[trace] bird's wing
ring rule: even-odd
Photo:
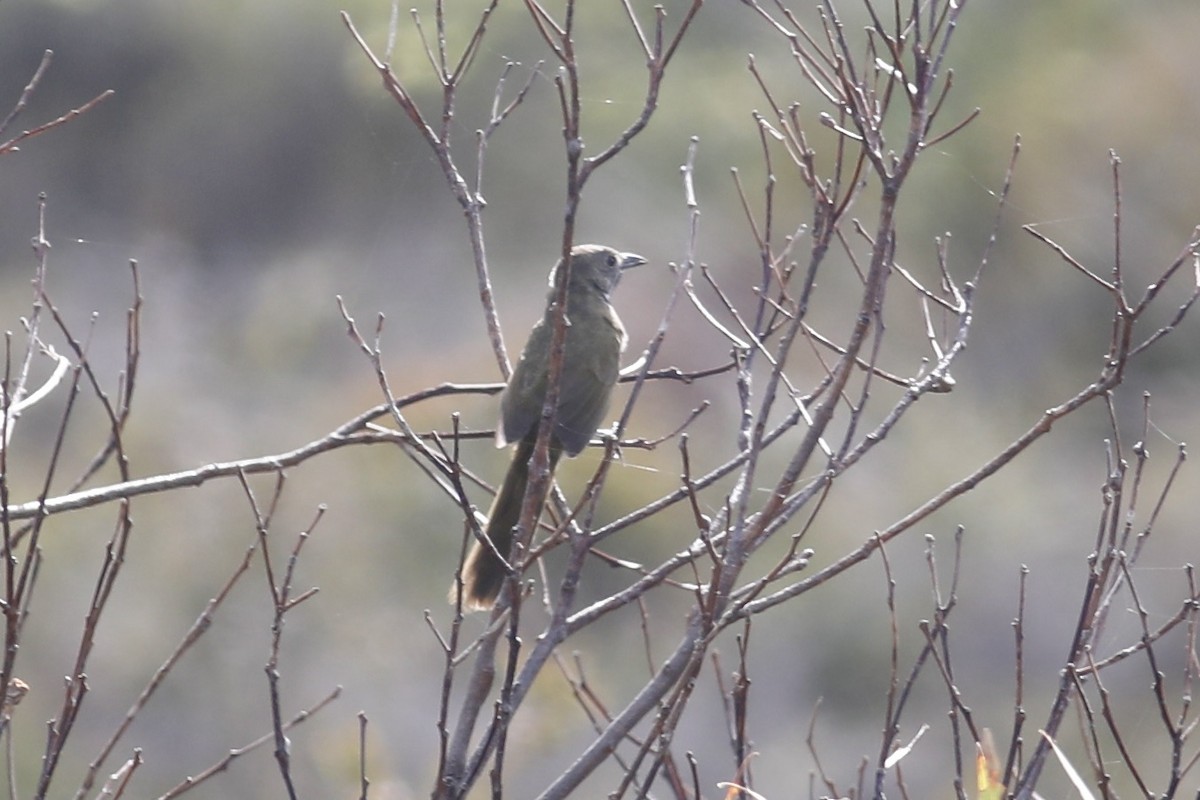
[[[608,408],[611,393],[619,375],[619,360],[624,341],[624,331],[611,308],[605,308],[606,313],[576,316],[568,326],[555,432],[567,455],[575,456],[585,448],[600,424]],[[545,354],[549,352],[552,327],[543,319],[535,325],[501,399],[501,417],[497,433],[497,444],[501,446],[521,440],[536,430],[545,396],[548,365]]]
[[[569,328],[559,400],[556,433],[566,452],[573,457],[584,449],[601,423],[608,408],[612,390],[619,374],[619,361],[623,332],[608,314],[591,317],[586,324],[577,322]]]
[[[536,429],[545,395],[547,366],[544,360],[550,345],[551,328],[542,320],[535,324],[519,360],[501,397],[501,413],[497,431],[497,445],[501,446],[521,440]],[[531,357],[533,353],[541,354],[540,357]]]

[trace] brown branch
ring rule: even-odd
[[[116,93],[112,89],[104,91],[81,106],[71,110],[55,119],[26,131],[0,144],[0,156],[17,150],[20,143],[28,139],[33,138],[71,121],[87,113]]]
[[[256,547],[251,544],[229,578],[218,592],[208,603],[176,647],[158,668],[127,711],[122,721],[102,747],[96,758],[90,763],[86,774],[75,796],[76,800],[83,798],[93,785],[99,771],[137,716],[171,671],[184,655],[210,628],[217,611],[240,578],[248,569]]]
[[[235,761],[264,745],[275,741],[275,733],[272,731],[240,747],[231,749],[222,759],[193,776],[189,777],[159,797],[158,800],[169,800],[178,797],[203,783],[214,776],[228,770]],[[343,687],[338,686],[323,698],[311,706],[295,715],[282,726],[285,732],[306,721],[340,696]]]

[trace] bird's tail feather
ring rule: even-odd
[[[511,552],[514,529],[519,522],[523,500],[528,482],[529,463],[534,451],[535,437],[531,435],[519,441],[503,483],[492,504],[484,533],[495,549],[476,540],[464,563],[463,570],[464,589],[463,602],[464,611],[486,610],[494,604],[507,573],[506,565],[496,554],[507,560]],[[551,441],[549,470],[553,473],[562,451],[557,442]],[[456,602],[457,586],[451,586],[449,601]]]

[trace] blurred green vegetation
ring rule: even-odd
[[[28,310],[37,193],[49,195],[50,294],[83,338],[91,312],[99,313],[90,353],[102,376],[120,369],[130,259],[138,259],[146,306],[134,420],[126,439],[137,476],[294,448],[381,400],[369,366],[346,336],[333,297],[340,294],[365,330],[384,313],[382,345],[397,394],[448,381],[498,380],[479,310],[464,223],[427,148],[388,96],[337,16],[339,7],[319,0],[58,2],[0,3],[0,109],[11,107],[47,48],[56,58],[17,127],[33,127],[111,87],[117,94],[89,114],[0,160],[0,310],[10,331]],[[1200,8],[1189,0],[1143,4],[1088,0],[1037,4],[973,1],[948,58],[956,75],[943,126],[981,107],[980,119],[926,154],[901,204],[900,261],[931,275],[937,236],[949,231],[951,268],[969,275],[987,239],[1014,134],[1023,139],[1014,188],[979,296],[978,322],[951,397],[930,397],[848,481],[857,483],[825,512],[838,528],[813,532],[822,564],[988,458],[1097,371],[1106,339],[1107,300],[1019,229],[1032,223],[1104,276],[1113,262],[1110,147],[1124,162],[1123,252],[1130,282],[1145,281],[1178,253],[1200,216],[1195,138],[1200,108],[1192,56]],[[275,527],[280,559],[323,502],[329,508],[301,562],[298,585],[322,591],[289,617],[283,666],[285,701],[296,711],[341,683],[345,698],[291,735],[305,797],[343,796],[356,779],[356,711],[369,714],[373,798],[425,796],[436,756],[435,715],[442,657],[420,614],[448,621],[442,600],[462,534],[459,516],[398,451],[382,446],[331,454],[292,472]],[[822,109],[779,39],[739,3],[712,2],[703,9],[663,87],[660,111],[626,154],[598,176],[582,206],[578,240],[601,240],[648,255],[656,268],[630,278],[617,300],[636,352],[656,327],[672,278],[662,264],[683,257],[687,223],[678,174],[690,136],[699,136],[700,257],[732,288],[754,263],[753,243],[728,171],[735,166],[756,203],[764,176],[752,111],[765,105],[745,65],[751,52],[779,97],[798,102],[809,121]],[[981,722],[1000,729],[1010,715],[1011,631],[1019,564],[1032,564],[1030,607],[1068,612],[1030,621],[1031,667],[1064,652],[1104,474],[1105,415],[1100,407],[1065,424],[1057,438],[927,525],[947,566],[954,525],[966,524],[959,673],[979,696]],[[888,659],[883,573],[876,562],[770,619],[771,634],[751,663],[758,785],[770,797],[792,796],[812,766],[798,756],[816,698],[821,697],[827,768],[849,776],[877,734]],[[229,482],[135,501],[135,542],[97,643],[89,694],[61,784],[81,769],[253,540],[253,522],[239,487]],[[563,162],[552,66],[523,8],[500,4],[452,123],[465,167],[504,63],[515,60],[509,93],[536,72],[530,97],[489,144],[483,184],[487,243],[510,352],[539,311],[562,220]],[[208,636],[190,653],[116,753],[144,747],[140,797],[166,788],[270,729],[264,677],[269,620],[260,572],[244,579]],[[15,722],[20,787],[33,785],[46,720],[54,715],[111,517],[104,508],[55,520],[19,673],[33,687]],[[642,59],[616,3],[586,2],[578,20],[589,153],[601,148],[641,109]],[[1153,390],[1155,470],[1199,427],[1195,320],[1143,361],[1119,407],[1122,423],[1137,431],[1139,389]],[[582,727],[564,682],[549,674],[528,708],[528,741],[514,748],[515,797],[542,785],[573,751],[558,731]],[[633,435],[662,436],[706,397],[717,402],[696,437],[727,448],[732,438],[729,377],[698,385],[654,387],[633,419]],[[632,451],[610,481],[599,515],[611,519],[676,484],[676,455]],[[21,501],[37,492],[62,400],[22,417],[10,458]],[[709,782],[732,777],[719,707],[699,700],[678,748],[697,751]],[[684,510],[662,516],[660,528],[615,537],[605,549],[648,564],[685,545],[694,534]],[[727,347],[695,318],[677,317],[661,361],[691,370],[725,359]],[[191,796],[279,797],[278,776],[265,748]],[[433,118],[440,94],[407,16],[394,63]],[[930,612],[921,540],[893,546],[906,618]],[[454,398],[413,408],[414,426],[445,429],[456,410],[469,430],[492,425],[494,400]],[[1194,522],[1177,501],[1163,513],[1158,565],[1194,560]],[[640,621],[629,615],[585,632],[577,649],[640,653]],[[617,701],[648,669],[635,657],[589,665],[594,687]],[[342,4],[374,47],[384,47],[390,4],[360,0]],[[781,225],[804,223],[809,209],[796,176],[777,161]],[[73,422],[66,460],[81,464],[103,440],[103,423],[94,412]],[[447,37],[460,48],[482,3],[453,3]],[[486,480],[500,475],[506,456],[479,442],[468,455]],[[939,687],[926,686],[927,711],[912,714],[913,726],[945,716]],[[948,774],[930,770],[924,797],[950,797]],[[598,564],[581,590],[587,595],[617,585]],[[652,615],[679,616],[684,598],[659,598]],[[912,372],[921,353],[898,348],[896,372]],[[562,471],[565,487],[588,476],[588,459]],[[1027,689],[1032,710],[1052,687],[1053,676]],[[903,632],[909,658],[921,642],[913,626]],[[1197,489],[1194,475],[1183,476],[1177,498]],[[697,472],[713,466],[697,446]],[[669,21],[686,6],[670,0]]]

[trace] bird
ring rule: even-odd
[[[647,263],[644,257],[602,245],[584,244],[570,249],[570,269],[566,292],[566,333],[555,420],[549,443],[549,469],[552,474],[563,452],[574,458],[587,446],[607,411],[619,373],[619,359],[627,340],[626,332],[611,303],[611,296],[625,270]],[[495,437],[496,447],[516,446],[503,482],[491,505],[483,532],[496,551],[476,540],[462,567],[462,607],[468,611],[487,610],[494,605],[506,576],[506,567],[497,554],[508,560],[520,514],[547,389],[551,341],[553,336],[556,275],[564,268],[561,258],[550,274],[550,291],[542,318],[533,327],[519,359],[500,397],[500,417]],[[449,601],[457,603],[458,583],[451,587]]]

